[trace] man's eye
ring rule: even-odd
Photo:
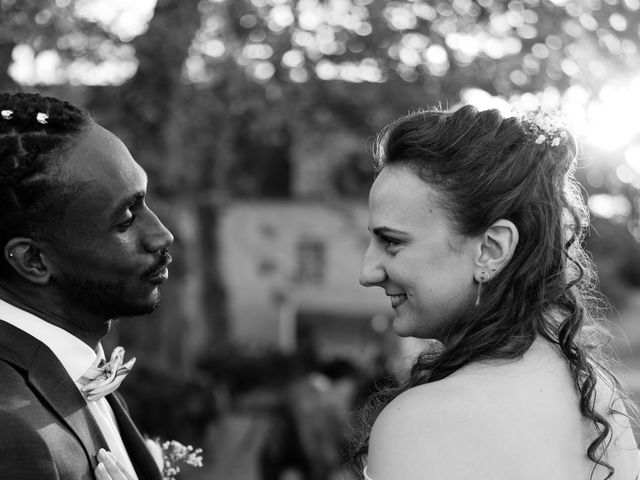
[[[134,222],[136,218],[136,216],[134,213],[130,218],[123,222],[118,226],[121,230],[125,230],[129,228]]]

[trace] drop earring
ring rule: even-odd
[[[475,302],[475,306],[478,306],[480,302],[480,299],[482,287],[484,283],[485,271],[486,270],[482,270],[481,272],[477,293],[477,297]]]

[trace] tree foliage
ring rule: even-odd
[[[551,104],[572,85],[593,98],[613,75],[630,75],[639,68],[640,0],[403,0],[159,0],[145,31],[135,38],[124,37],[106,23],[81,16],[83,0],[0,0],[0,88],[24,88],[9,75],[16,49],[29,49],[33,56],[57,54],[58,63],[55,77],[37,78],[31,87],[80,100],[107,126],[120,135],[150,175],[152,189],[163,201],[161,208],[178,234],[175,291],[169,295],[176,305],[161,314],[168,325],[177,314],[210,322],[217,338],[228,332],[224,311],[224,289],[217,270],[205,266],[217,265],[215,227],[220,207],[231,198],[301,195],[299,174],[304,163],[323,162],[330,166],[324,176],[307,179],[307,194],[363,197],[372,175],[366,148],[380,126],[413,108],[436,104],[455,105],[464,89],[475,87],[506,98],[523,93],[545,91]],[[78,66],[100,65],[107,61],[135,63],[131,76],[116,84],[72,86],[69,72]],[[170,337],[198,343],[179,324],[166,328]],[[187,291],[187,275],[196,276],[201,287]],[[156,349],[165,348],[158,339]]]

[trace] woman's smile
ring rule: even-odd
[[[391,305],[394,309],[404,302],[407,298],[406,294],[391,294],[393,295],[388,295],[391,301]]]

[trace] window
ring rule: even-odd
[[[325,272],[325,245],[320,241],[316,239],[302,239],[298,245],[298,280],[305,283],[312,283],[319,284],[324,280]]]

